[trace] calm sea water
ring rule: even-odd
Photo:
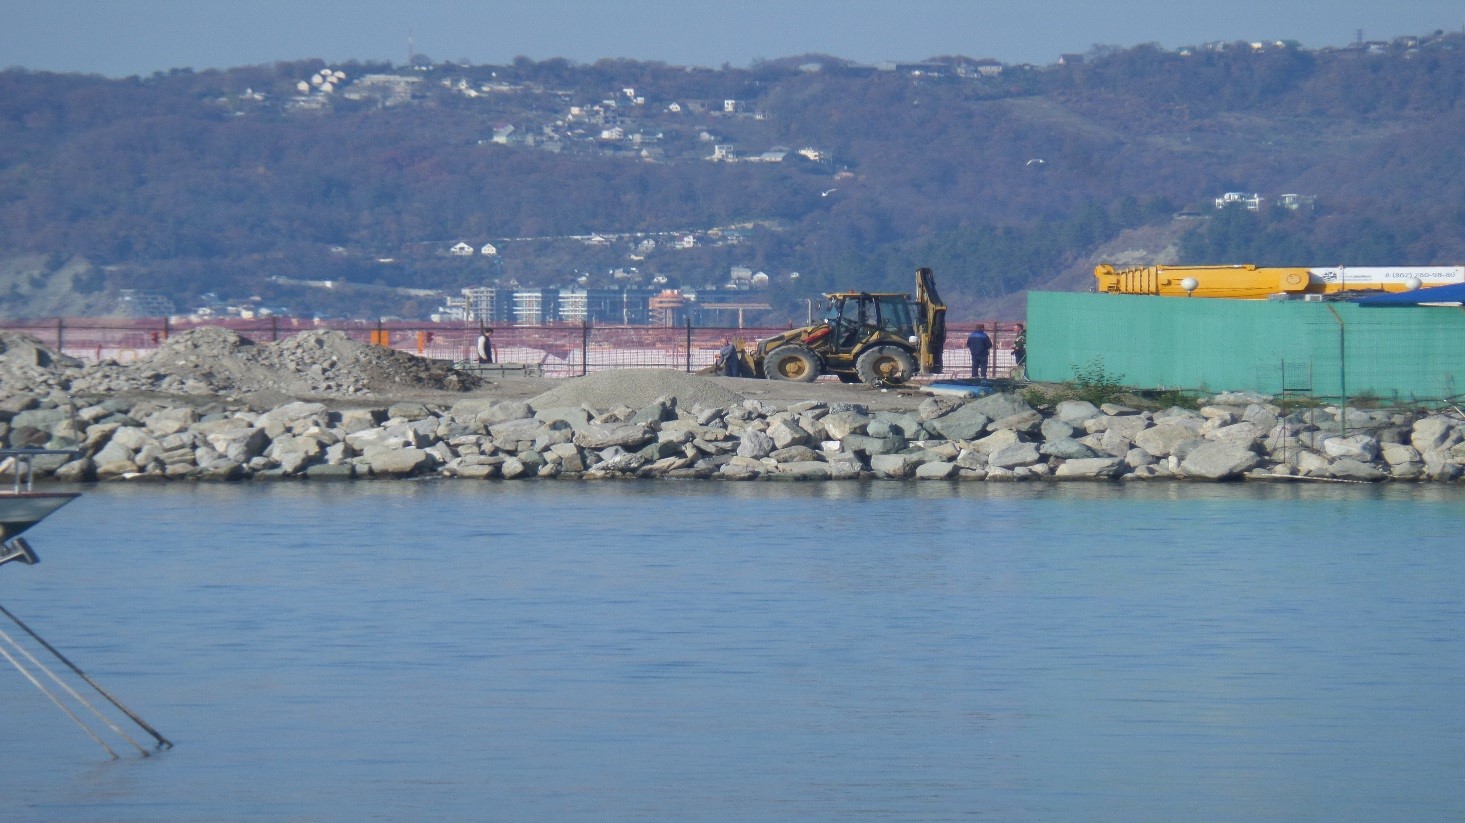
[[[1465,820],[1465,492],[1412,486],[580,483],[433,482],[97,488],[32,532],[41,565],[0,567],[0,600],[178,745],[145,760],[132,749],[115,762],[0,659],[0,818],[9,821],[703,820],[1364,821]]]

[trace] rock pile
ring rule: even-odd
[[[977,398],[929,397],[912,410],[872,412],[862,405],[811,400],[778,406],[757,398],[714,404],[691,398],[726,391],[714,380],[669,372],[621,380],[616,392],[672,380],[682,393],[604,408],[565,404],[562,397],[594,396],[616,380],[608,377],[569,383],[530,402],[466,400],[445,407],[410,401],[379,407],[333,409],[320,402],[292,402],[263,412],[113,399],[77,408],[53,396],[11,395],[0,401],[0,435],[8,445],[76,449],[78,458],[37,459],[36,470],[62,480],[406,477],[436,475],[473,479],[645,477],[798,480],[858,478],[1008,480],[1064,479],[1215,480],[1303,477],[1337,480],[1456,481],[1465,473],[1465,420],[1456,414],[1317,409],[1285,415],[1265,397],[1238,393],[1215,396],[1197,410],[1173,408],[1157,412],[1068,400],[1043,414],[1012,393]]]
[[[134,364],[123,365],[112,362],[90,365],[54,352],[29,335],[0,332],[0,392],[30,392],[58,390],[75,394],[110,394],[144,391],[183,395],[219,395],[270,390],[292,395],[359,396],[408,388],[460,392],[475,387],[477,378],[453,370],[448,364],[354,341],[341,330],[310,331],[273,343],[257,345],[230,330],[218,327],[202,327],[171,336],[152,354]]]

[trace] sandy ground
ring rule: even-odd
[[[815,400],[861,404],[872,410],[913,410],[930,395],[916,386],[889,389],[847,384],[834,380],[820,380],[813,383],[799,383],[748,378],[706,377],[711,381],[751,399],[761,399],[783,406],[800,401]],[[405,391],[375,395],[365,398],[312,397],[333,406],[377,406],[405,400],[413,400],[447,406],[465,400],[530,400],[545,392],[579,378],[549,378],[496,375],[477,389],[465,392]],[[277,405],[290,398],[250,397],[252,405],[261,406]]]

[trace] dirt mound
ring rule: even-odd
[[[464,391],[478,386],[478,379],[454,371],[448,364],[354,341],[346,333],[332,330],[310,331],[274,343],[256,344],[232,331],[218,327],[201,327],[171,336],[156,352],[132,365],[107,364],[88,368],[70,383],[75,391],[101,393],[144,390],[187,395],[271,392],[294,396],[349,396],[408,391]]]
[[[395,392],[405,388],[439,391],[464,391],[478,386],[478,378],[455,371],[450,364],[352,340],[346,333],[334,330],[306,332],[263,347],[258,360],[272,368],[286,370],[311,382],[325,381],[349,387],[352,392],[372,391]]]

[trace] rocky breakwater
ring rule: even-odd
[[[786,404],[741,396],[726,381],[671,372],[624,371],[580,377],[528,401],[470,398],[444,405],[416,401],[334,408],[322,402],[294,401],[266,410],[109,399],[76,407],[57,395],[12,394],[0,400],[0,432],[8,445],[76,449],[78,457],[37,459],[37,474],[65,481],[408,477],[505,478],[714,478],[730,480],[815,480],[860,478],[935,480],[1217,480],[1292,478],[1365,481],[1457,481],[1465,471],[1465,423],[1459,415],[1317,408],[1286,415],[1266,397],[1223,393],[1192,409],[1148,410],[1070,400],[1039,410],[1014,393],[968,399],[941,395],[912,399],[907,409],[873,411],[861,404],[810,399]]]

